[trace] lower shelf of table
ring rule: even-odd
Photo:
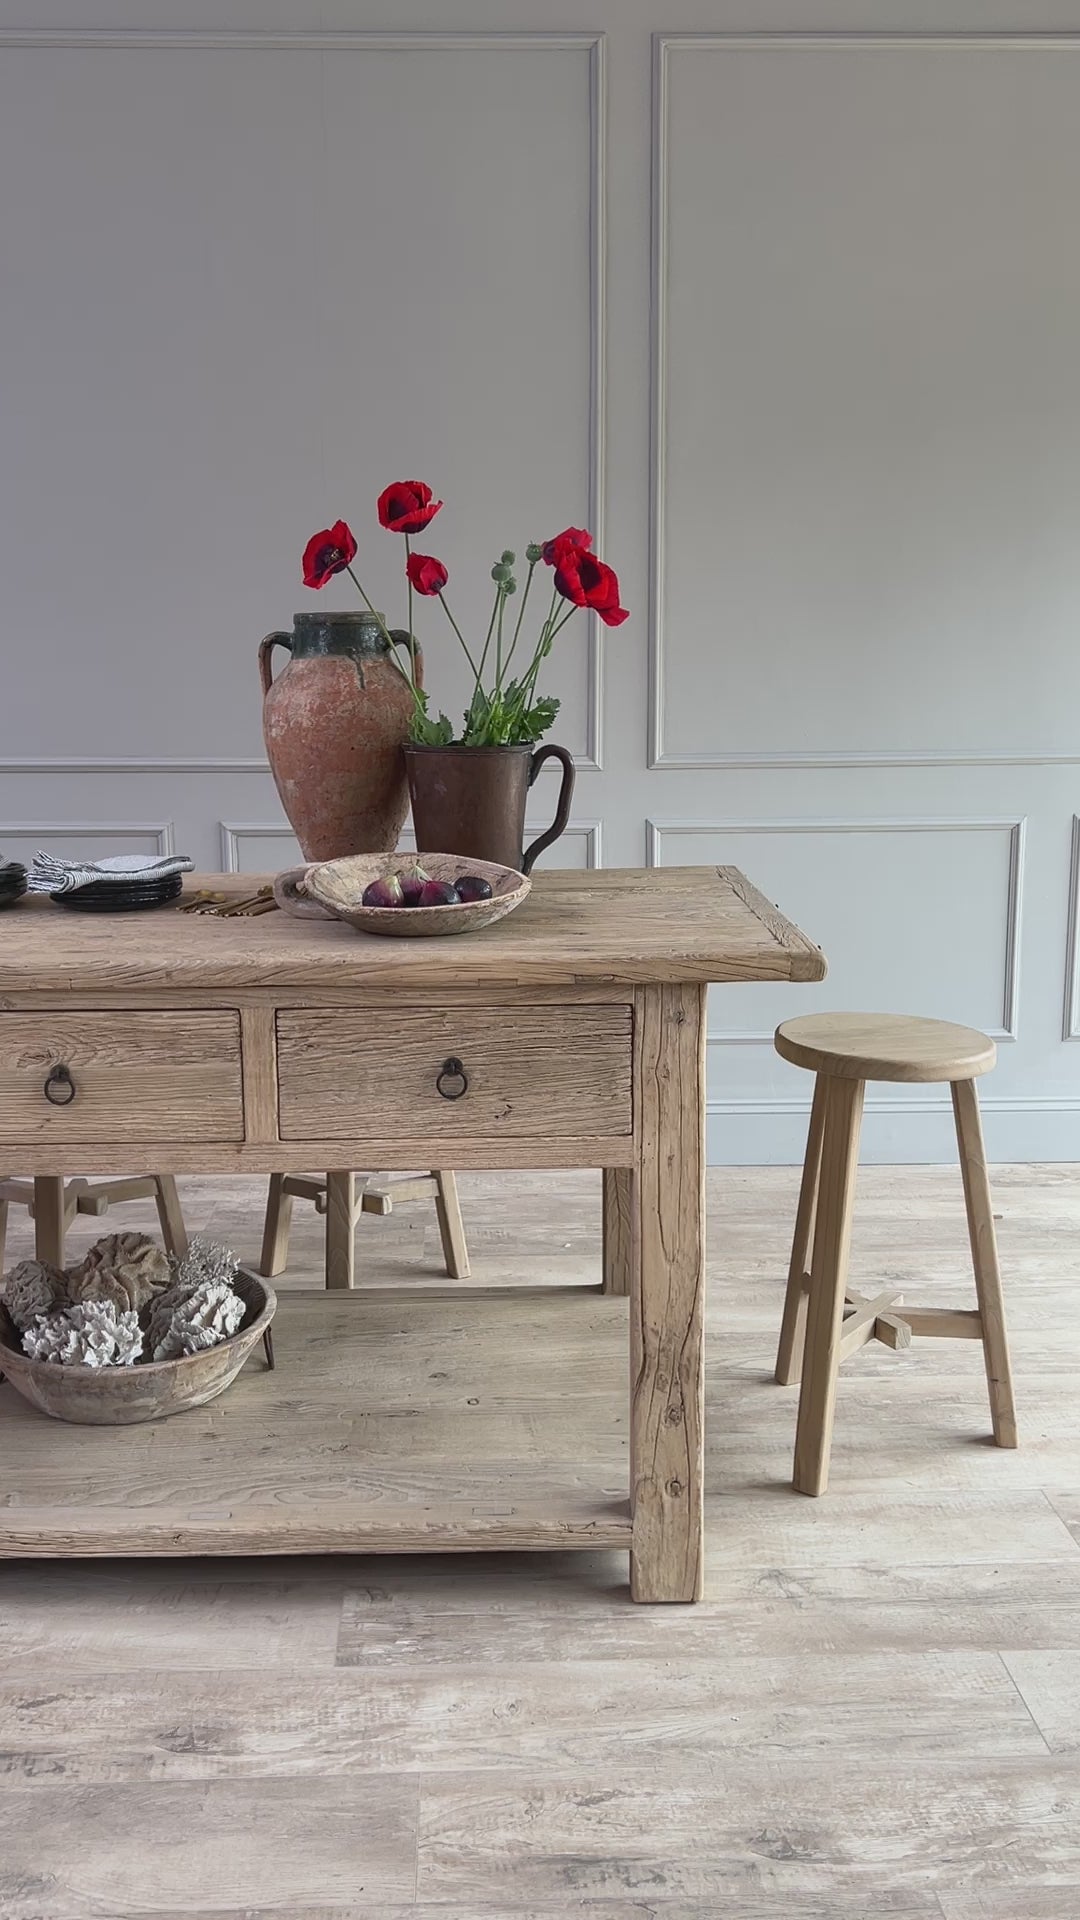
[[[626,1301],[570,1290],[490,1296],[463,1288],[434,1295],[282,1293],[274,1326],[276,1370],[270,1373],[258,1348],[233,1386],[208,1406],[159,1422],[127,1428],[74,1427],[50,1420],[28,1406],[7,1382],[0,1387],[0,1557],[589,1549],[630,1547]]]

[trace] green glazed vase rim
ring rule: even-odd
[[[314,611],[308,610],[293,614],[293,628],[304,626],[324,627],[329,625],[350,626],[358,624],[374,627],[378,631],[382,631],[383,617],[366,610],[353,611]]]

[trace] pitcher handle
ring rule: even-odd
[[[280,645],[291,653],[293,644],[293,636],[282,630],[268,635],[260,642],[258,653],[260,676],[264,696],[268,693],[273,682],[272,653],[275,646]]]
[[[533,841],[523,855],[522,870],[526,875],[530,873],[536,857],[563,833],[568,823],[575,782],[575,766],[571,754],[560,746],[549,743],[539,748],[530,761],[528,787],[532,786],[542,765],[549,759],[559,760],[563,770],[555,817],[550,827]]]

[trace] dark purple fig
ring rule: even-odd
[[[400,874],[399,879],[403,897],[403,904],[408,907],[419,906],[422,891],[430,876],[417,864],[412,868]]]
[[[424,884],[420,895],[419,904],[424,907],[449,905],[459,903],[460,897],[456,887],[452,883],[435,880],[428,880]]]
[[[366,887],[362,896],[363,907],[396,908],[404,905],[403,889],[397,874],[391,874],[372,882]]]
[[[493,890],[490,882],[484,877],[474,874],[467,874],[459,877],[455,884],[460,898],[463,902],[470,902],[491,899]]]

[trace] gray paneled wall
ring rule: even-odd
[[[1080,329],[1080,0],[1059,7],[1041,38],[1027,6],[877,7],[850,0],[813,22],[800,4],[736,8],[695,0],[670,36],[661,0],[568,0],[556,23],[527,0],[401,0],[391,34],[369,0],[342,1],[315,31],[284,0],[169,9],[161,0],[118,0],[97,30],[76,0],[38,0],[33,19],[0,0],[0,329],[7,370],[0,503],[6,673],[0,715],[0,848],[184,848],[204,867],[256,872],[296,857],[260,753],[256,641],[301,605],[298,558],[307,533],[343,513],[377,602],[400,612],[400,547],[375,524],[374,495],[399,475],[427,477],[448,503],[426,542],[449,565],[454,605],[473,628],[484,618],[490,561],[571,521],[591,525],[635,616],[617,631],[575,621],[548,676],[581,771],[563,865],[737,862],[825,945],[833,967],[823,987],[717,989],[710,1042],[710,1146],[714,1159],[793,1159],[800,1155],[809,1088],[770,1051],[774,1022],[804,1006],[888,1006],[973,1021],[999,1036],[1001,1065],[986,1090],[989,1143],[996,1157],[1080,1158],[1080,540],[1080,396],[1075,345]],[[936,1093],[880,1088],[868,1104],[870,1150],[897,1160],[949,1153],[946,1109]],[[452,711],[466,690],[446,633],[424,608],[430,677]],[[555,802],[545,774],[531,808],[539,831]]]

